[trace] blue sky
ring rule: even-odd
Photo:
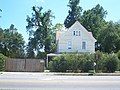
[[[64,20],[68,14],[68,10],[69,8],[67,6],[69,0],[0,0],[0,9],[2,9],[2,14],[0,11],[0,16],[2,16],[2,18],[0,18],[0,27],[5,28],[10,28],[8,27],[12,24],[16,25],[15,26],[18,30],[18,32],[22,34],[26,42],[28,38],[28,35],[26,31],[26,25],[27,25],[26,21],[26,17],[27,15],[31,16],[32,10],[32,6],[36,5],[37,6],[41,6],[43,7],[43,11],[48,11],[46,10],[51,9],[53,14],[55,17],[55,19],[53,19],[53,24],[59,23],[63,23],[64,21]],[[80,6],[84,9],[82,10],[87,10],[92,8],[96,6],[98,4],[100,4],[106,11],[107,9],[108,14],[106,18],[107,21],[109,21],[111,20],[115,22],[119,20],[120,20],[120,0],[80,0]]]

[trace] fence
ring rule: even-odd
[[[43,72],[44,70],[44,61],[39,59],[8,59],[7,61],[6,59],[5,67],[5,71],[16,72]]]

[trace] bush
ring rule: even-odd
[[[2,54],[0,52],[0,71],[4,71],[5,69],[5,61],[6,57]]]
[[[119,60],[119,68],[118,68],[120,72],[120,49],[117,53],[117,56]]]
[[[101,51],[101,56],[100,57],[97,61],[97,72],[106,72],[106,67],[105,66],[106,60],[108,56],[108,54],[103,54]]]
[[[120,61],[120,50],[117,52],[117,56]]]
[[[66,72],[68,66],[67,65],[67,61],[66,61],[64,56],[59,56],[61,57],[56,57],[52,60],[54,61],[50,61],[49,66],[50,71],[59,72]]]
[[[66,59],[67,63],[67,67],[68,65],[67,70],[72,70],[72,72],[76,72],[78,69],[79,62],[78,57],[79,59],[78,55],[74,54],[68,54],[64,55]]]
[[[55,57],[51,62],[50,60],[49,67],[50,71],[59,72],[66,72],[68,70],[69,72],[69,70],[73,72],[79,72],[77,71],[88,72],[89,70],[93,70],[94,69],[93,62],[93,55],[92,57],[90,53],[90,55],[88,54],[66,54],[62,55],[59,57]]]
[[[118,71],[119,60],[117,56],[113,54],[110,54],[107,58],[106,63],[105,61],[106,72],[112,73],[116,71],[117,69]]]
[[[118,68],[119,66],[119,61],[120,61],[116,55],[114,54],[106,54],[101,52],[97,52],[98,55],[99,53],[99,57],[97,60],[95,56],[97,54],[64,54],[58,57],[54,57],[54,58],[51,62],[50,60],[49,67],[50,71],[59,72],[64,72],[68,71],[75,72],[89,72],[90,70],[94,70],[95,68],[96,72],[108,72],[112,73],[120,69]],[[96,62],[96,66],[94,68],[94,62]]]
[[[94,70],[94,62],[90,60],[85,60],[83,63],[82,67],[82,71],[85,72],[89,72],[89,70]]]

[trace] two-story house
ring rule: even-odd
[[[95,44],[96,40],[93,36],[91,32],[89,32],[77,21],[69,28],[62,28],[62,30],[58,31],[57,30],[56,37],[57,49],[57,53],[68,52],[87,52],[94,53],[95,51]]]

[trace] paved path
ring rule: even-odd
[[[120,90],[120,76],[62,76],[50,74],[42,73],[25,73],[27,72],[19,73],[14,73],[10,72],[12,73],[4,73],[0,75],[0,90],[21,90],[28,90],[26,89],[35,90]]]

